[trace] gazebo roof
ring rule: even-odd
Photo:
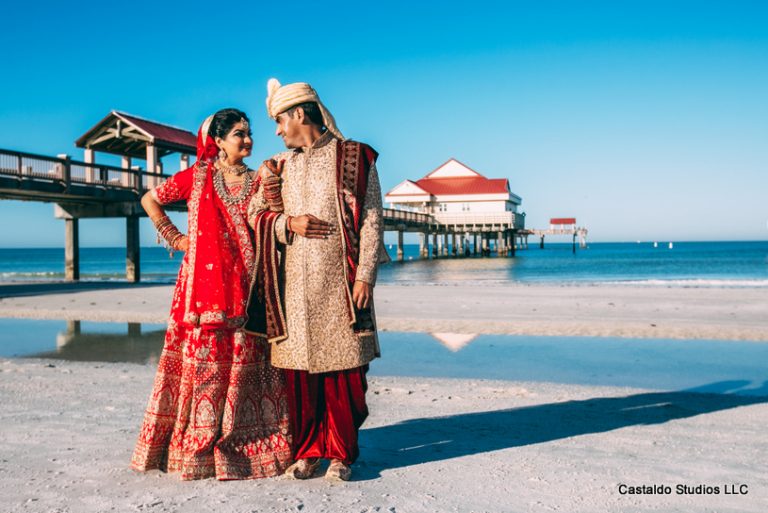
[[[158,158],[175,152],[192,155],[196,154],[196,137],[193,133],[183,129],[145,119],[119,111],[113,111],[78,139],[75,143],[77,147],[91,149],[97,151],[139,158],[146,158],[146,148],[148,144],[154,145],[157,149]]]

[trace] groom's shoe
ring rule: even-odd
[[[352,474],[351,468],[340,460],[336,459],[331,461],[324,478],[331,481],[350,481]]]
[[[286,469],[285,474],[288,478],[304,480],[313,477],[321,462],[321,458],[314,458],[312,459],[300,459]]]

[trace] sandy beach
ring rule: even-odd
[[[330,484],[320,478],[301,483],[280,478],[242,482],[180,482],[177,476],[155,472],[137,474],[127,468],[155,371],[153,365],[18,359],[0,361],[0,504],[9,512],[199,511],[254,512],[388,512],[665,511],[763,512],[768,508],[768,456],[763,429],[768,421],[768,383],[739,396],[739,383],[710,383],[713,394],[535,382],[399,377],[371,377],[368,396],[371,414],[361,433],[362,452],[353,483]],[[482,287],[462,286],[380,286],[375,291],[382,330],[400,331],[669,338],[767,341],[768,288],[680,288],[625,286],[504,286]],[[164,323],[171,292],[170,286],[85,284],[13,284],[0,286],[0,317]],[[643,486],[658,493],[625,493]]]
[[[279,478],[239,482],[181,482],[175,475],[152,472],[138,475],[127,467],[155,370],[149,366],[36,360],[0,361],[0,405],[3,421],[0,425],[0,502],[6,512],[104,512],[108,511],[199,512],[516,512],[677,511],[762,512],[768,508],[768,471],[764,427],[768,421],[768,398],[533,383],[387,377],[370,379],[369,400],[372,414],[361,433],[362,454],[353,483],[331,484],[319,477],[303,483]],[[670,486],[670,494],[621,494],[622,486]],[[677,493],[678,486],[709,488],[711,494]]]

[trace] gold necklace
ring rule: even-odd
[[[226,164],[221,160],[217,160],[215,166],[223,173],[239,176],[243,175],[248,169],[248,167],[245,163],[230,166]]]
[[[248,195],[250,193],[252,181],[252,176],[250,173],[246,174],[242,183],[242,187],[237,195],[231,195],[227,189],[225,183],[223,176],[223,172],[213,174],[213,182],[214,188],[222,201],[227,205],[230,206],[236,205],[242,202]]]

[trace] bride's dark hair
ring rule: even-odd
[[[243,111],[233,108],[228,108],[226,109],[221,109],[215,113],[208,131],[210,136],[214,137],[225,138],[235,124],[243,120],[249,122],[249,119]]]

